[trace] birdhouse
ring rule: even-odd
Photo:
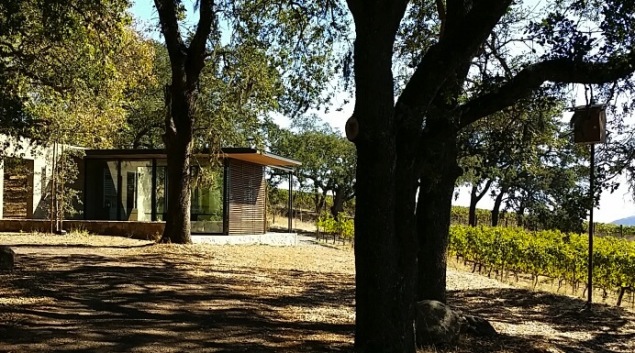
[[[590,105],[586,106],[576,107],[570,123],[574,131],[574,143],[586,144],[606,143],[606,117],[605,110],[603,105]]]

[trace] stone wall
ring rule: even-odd
[[[120,236],[146,240],[157,240],[162,234],[165,224],[164,222],[145,222],[123,221],[111,221],[69,220],[63,222],[63,229],[67,231],[86,231],[92,234]],[[51,222],[47,220],[19,219],[0,219],[0,232],[50,232],[51,228]]]

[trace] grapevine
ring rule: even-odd
[[[481,267],[484,266],[502,273],[506,271],[531,274],[536,282],[539,276],[544,276],[568,283],[575,288],[585,281],[587,274],[587,235],[583,234],[563,233],[557,230],[531,231],[520,228],[496,227],[471,227],[460,225],[453,225],[450,229],[449,253]],[[633,288],[635,284],[635,242],[611,236],[596,237],[594,248],[594,285],[606,291],[618,289]]]

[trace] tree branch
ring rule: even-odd
[[[397,106],[407,107],[413,109],[427,108],[446,79],[457,67],[467,59],[472,57],[492,30],[510,4],[512,0],[482,0],[463,18],[460,26],[447,26],[445,36],[426,53],[398,100]],[[415,114],[416,118],[407,125],[420,128],[424,114]]]
[[[439,17],[440,23],[440,27],[439,38],[442,38],[444,33],[446,20],[446,12],[445,5],[443,0],[435,0],[437,11]]]
[[[198,77],[205,64],[206,52],[206,43],[212,30],[212,25],[214,21],[214,0],[200,0],[200,6],[199,11],[200,13],[199,20],[195,34],[189,46],[187,53],[186,65],[187,75],[187,84],[190,89],[194,89],[194,84],[198,81]]]
[[[182,39],[178,23],[177,14],[177,6],[175,1],[165,0],[154,0],[155,6],[159,14],[161,29],[165,39],[167,49],[172,63],[172,82],[184,82],[185,78],[184,76],[185,72],[178,70],[184,66],[186,55],[186,47]]]
[[[528,66],[522,70],[518,74],[505,84],[493,91],[471,100],[460,107],[460,127],[462,128],[482,118],[512,105],[518,100],[528,96],[545,82],[566,83],[599,84],[614,81],[627,76],[635,71],[635,51],[602,63],[579,61],[574,61],[566,59],[553,59]]]
[[[475,185],[476,196],[475,197],[477,202],[479,202],[484,196],[490,188],[492,184],[493,180],[494,179],[488,179],[485,185],[481,191],[479,192]]]
[[[499,53],[497,45],[497,35],[494,33],[492,33],[490,41],[486,41],[485,44],[490,50],[492,56],[498,61],[505,73],[506,77],[511,77],[512,73],[511,69],[507,63],[504,57]]]

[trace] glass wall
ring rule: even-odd
[[[92,159],[86,161],[86,189],[84,203],[86,219],[134,221],[165,221],[167,214],[167,205],[168,199],[167,190],[168,180],[165,159],[145,160],[118,160]],[[223,167],[196,166],[192,167],[191,220],[192,233],[223,233],[224,205],[223,201],[224,193],[224,176]]]
[[[121,215],[120,220],[137,221],[152,221],[152,166],[151,161],[121,161],[121,175]]]
[[[119,185],[118,170],[118,161],[96,160],[86,161],[85,170],[84,210],[86,219],[105,220],[114,220],[118,219],[118,211],[119,207],[118,196]]]
[[[191,199],[191,221],[192,233],[223,233],[223,167],[203,167],[197,166],[192,168],[191,173],[193,177]]]

